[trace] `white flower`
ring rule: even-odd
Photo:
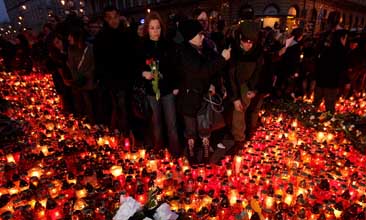
[[[153,220],[150,218],[146,217],[142,220]]]
[[[141,204],[137,202],[137,201],[130,197],[126,197],[122,195],[120,198],[121,205],[115,216],[114,215],[113,220],[127,220],[132,216],[138,211],[141,209]]]
[[[153,217],[154,217],[154,220],[175,220],[179,217],[176,213],[171,211],[170,207],[167,203],[163,203],[156,211],[156,212]]]
[[[313,116],[312,114],[310,117],[310,120],[314,120],[315,118],[314,114]]]

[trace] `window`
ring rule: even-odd
[[[280,10],[279,11],[279,7],[277,5],[273,4],[270,4],[266,6],[263,12],[263,13],[265,16],[269,16],[278,15]]]

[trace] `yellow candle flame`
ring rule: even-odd
[[[82,190],[77,190],[76,192],[76,196],[78,199],[85,198],[87,195],[87,190],[85,189],[80,189]]]
[[[28,173],[28,176],[31,177],[35,177],[40,178],[43,173],[43,169],[39,167],[35,167],[31,169],[30,169]]]
[[[122,175],[123,170],[121,166],[117,165],[115,165],[111,167],[110,170],[111,174],[115,177],[117,177],[121,175]]]
[[[5,157],[7,158],[7,162],[10,163],[15,163],[15,160],[12,154],[9,154]]]

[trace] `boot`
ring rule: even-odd
[[[228,155],[234,156],[239,154],[243,147],[245,142],[243,141],[235,141],[234,147],[233,145],[228,151],[227,154]]]
[[[207,138],[203,138],[202,140],[203,150],[203,163],[207,164],[208,162],[209,164],[209,157],[210,145],[209,138],[205,137]]]

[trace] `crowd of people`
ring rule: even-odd
[[[13,43],[4,39],[0,42],[0,53],[5,71],[16,71],[24,74],[34,71],[52,74],[56,90],[62,101],[63,111],[85,118],[92,124],[107,126],[122,138],[123,143],[134,146],[141,145],[156,151],[167,147],[173,156],[178,157],[184,154],[193,162],[209,162],[211,153],[218,149],[227,149],[228,154],[236,154],[258,126],[258,114],[266,98],[292,100],[302,97],[309,97],[314,94],[314,105],[318,107],[324,99],[327,112],[334,113],[336,100],[341,96],[350,96],[353,92],[364,90],[366,85],[366,37],[361,33],[352,33],[333,23],[328,30],[316,37],[304,34],[302,28],[294,28],[289,34],[279,28],[262,27],[252,16],[230,26],[222,21],[211,23],[207,12],[200,8],[194,9],[191,17],[178,16],[170,17],[166,23],[157,12],[150,12],[142,23],[131,23],[113,7],[106,7],[102,17],[103,23],[96,20],[85,21],[74,14],[55,25],[48,24],[44,25],[42,32],[35,38],[30,31],[25,31],[17,36]],[[232,139],[234,144],[230,146],[224,143],[223,139]],[[211,135],[214,131],[220,134]],[[215,125],[223,122],[223,126]]]

